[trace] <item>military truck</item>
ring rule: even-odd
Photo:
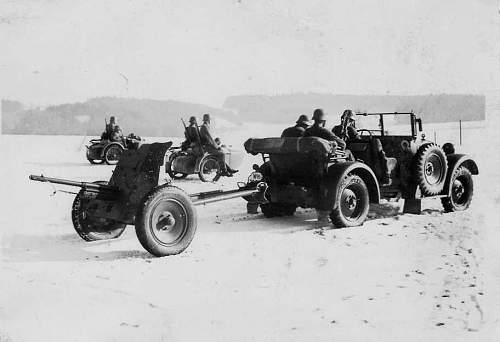
[[[443,144],[443,148],[419,135],[422,130],[422,122],[413,112],[401,113],[367,113],[357,114],[366,117],[374,117],[378,119],[377,127],[358,129],[359,139],[348,141],[346,149],[353,153],[355,160],[349,160],[345,151],[333,148],[331,142],[318,138],[276,138],[250,139],[245,142],[245,150],[253,155],[262,154],[263,165],[254,165],[255,174],[251,177],[267,183],[266,198],[269,203],[259,203],[261,210],[266,217],[293,215],[297,207],[312,208],[328,211],[333,225],[337,227],[345,227],[361,225],[366,219],[370,203],[379,203],[380,199],[405,198],[405,212],[419,213],[421,208],[421,197],[440,197],[445,211],[458,211],[467,209],[471,203],[473,192],[473,184],[472,175],[478,175],[478,168],[475,162],[467,155],[455,153],[455,147],[450,143]],[[380,142],[387,157],[387,165],[391,182],[387,185],[381,185],[382,173],[381,161],[378,155],[376,138]],[[408,119],[408,133],[389,134],[385,120],[389,116],[398,123],[403,122],[403,118]]]

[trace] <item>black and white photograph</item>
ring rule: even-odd
[[[416,342],[441,341],[500,342],[500,146],[500,0],[0,0],[0,342],[70,341],[81,342],[143,341],[174,342],[197,341],[235,342],[348,341]]]

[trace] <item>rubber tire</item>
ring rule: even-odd
[[[96,165],[104,163],[104,160],[93,159],[87,158],[87,159],[90,163],[91,164]]]
[[[440,147],[433,143],[429,143],[421,146],[414,158],[415,162],[415,173],[416,181],[420,188],[421,192],[424,196],[432,196],[440,194],[444,187],[448,168],[447,157]],[[442,168],[439,175],[440,179],[434,184],[430,184],[427,180],[425,175],[426,171],[425,171],[428,160],[433,155],[437,156],[441,162]]]
[[[354,174],[347,174],[340,183],[337,194],[336,203],[336,208],[329,214],[333,225],[338,228],[358,226],[363,224],[367,217],[369,209],[369,196],[368,189],[364,181],[358,176]],[[356,218],[354,219],[347,218],[342,211],[341,200],[343,192],[347,189],[356,192],[356,197],[357,201],[355,210],[359,212]]]
[[[201,181],[206,182],[217,182],[220,178],[222,176],[222,172],[219,161],[214,157],[212,156],[208,156],[202,160],[200,164],[199,169],[200,170],[198,174]],[[213,160],[217,163],[218,167],[218,170],[216,175],[213,179],[209,179],[203,174],[203,170],[204,166],[209,160]]]
[[[101,219],[100,217],[98,223],[89,217],[85,217],[85,213],[82,209],[82,197],[84,192],[83,188],[76,196],[73,202],[72,209],[72,218],[73,226],[78,235],[84,240],[89,242],[93,241],[113,239],[118,238],[122,234],[126,227],[126,224],[117,222],[110,219]],[[101,225],[106,225],[109,227],[109,231],[103,232],[95,231],[95,227],[97,224]],[[107,184],[107,181],[96,181],[97,184]]]
[[[184,251],[190,244],[194,237],[197,227],[197,217],[195,208],[187,194],[182,189],[169,185],[165,185],[156,188],[146,196],[141,206],[139,206],[136,216],[135,223],[136,233],[139,241],[146,250],[153,255],[159,257],[178,254]],[[153,228],[150,221],[153,217],[154,211],[160,203],[165,200],[173,200],[184,209],[186,217],[185,226],[179,241],[169,245],[164,244],[155,237],[152,231]]]
[[[293,216],[295,212],[297,207],[295,205],[280,203],[273,203],[269,202],[271,203],[262,204],[260,205],[262,213],[263,213],[266,218],[278,217],[289,216]]]
[[[450,183],[452,187],[456,179],[460,178],[465,188],[466,196],[465,201],[458,203],[453,197],[448,197],[440,198],[445,212],[450,212],[463,211],[469,208],[473,195],[473,182],[472,175],[469,169],[464,166],[461,166],[454,172],[450,179]]]
[[[179,173],[174,173],[174,172],[170,170],[167,172],[172,179],[176,179],[177,180],[186,178],[188,175],[189,174]]]
[[[107,147],[104,152],[104,159],[107,165],[115,165],[118,163],[119,159],[115,161],[109,161],[108,158],[108,153],[111,149],[112,148],[119,148],[121,151],[120,157],[124,150],[121,146],[114,144]]]
[[[175,155],[173,158],[172,156],[166,164],[166,171],[169,176],[173,179],[183,179],[187,177],[189,175],[184,173],[178,172],[174,172],[170,167],[172,162],[175,158]]]

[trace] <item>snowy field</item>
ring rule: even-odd
[[[266,219],[261,215],[246,215],[246,201],[235,199],[198,208],[199,222],[198,231],[191,246],[181,255],[154,259],[139,245],[132,226],[117,240],[86,243],[73,232],[70,214],[73,195],[54,191],[56,186],[28,181],[29,173],[86,181],[107,180],[114,167],[88,164],[85,158],[84,137],[42,136],[0,136],[1,184],[0,341],[391,341],[500,341],[500,188],[498,184],[498,148],[492,144],[492,131],[483,123],[465,129],[462,150],[470,152],[479,164],[480,176],[475,177],[475,196],[469,212],[443,214],[439,200],[425,200],[422,215],[401,215],[399,204],[385,202],[371,209],[369,220],[360,228],[321,231],[315,228],[315,212],[301,209],[293,218]],[[216,188],[232,189],[237,181],[245,179],[255,158],[248,156],[237,178],[225,178],[218,184],[202,184],[194,175],[175,184],[190,192]],[[280,133],[278,128],[249,125],[242,130],[233,130],[228,140],[240,143],[245,137]],[[437,132],[438,142],[444,143],[447,135],[456,142],[455,130],[436,124],[429,130]],[[56,187],[62,190],[75,191],[70,188]]]

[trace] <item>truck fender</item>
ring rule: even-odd
[[[378,182],[376,177],[372,170],[365,164],[360,162],[346,162],[332,165],[328,168],[327,175],[325,178],[325,186],[327,193],[328,208],[335,209],[338,204],[336,200],[338,195],[339,187],[342,180],[349,174],[356,174],[364,181],[367,186],[368,190],[370,203],[374,203],[378,204],[380,200],[380,191]]]
[[[448,154],[447,156],[448,166],[448,170],[442,194],[447,196],[451,196],[451,192],[452,188],[451,179],[452,176],[458,168],[462,166],[466,167],[470,171],[472,175],[478,175],[479,173],[478,168],[476,162],[472,158],[467,155],[463,154]]]

